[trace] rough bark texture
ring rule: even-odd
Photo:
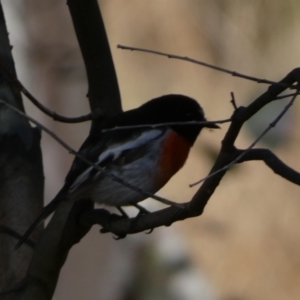
[[[74,244],[79,242],[82,237],[88,232],[91,226],[87,226],[82,229],[78,227],[76,216],[85,209],[91,210],[93,206],[92,202],[86,200],[75,204],[71,203],[63,204],[57,209],[48,226],[43,232],[36,245],[24,280],[20,283],[19,288],[13,294],[13,299],[51,299],[54,292],[60,271],[67,257],[69,251]],[[93,111],[99,108],[103,111],[106,117],[111,116],[121,111],[121,103],[116,76],[102,18],[96,0],[82,1],[84,0],[70,0],[68,3],[74,24],[75,29],[87,70],[89,89],[88,95],[91,107]],[[100,121],[94,119],[92,128],[96,130]],[[29,227],[19,222],[20,229]],[[18,282],[17,278],[14,278],[13,283]],[[24,261],[28,262],[29,256]],[[32,221],[34,217],[28,218]],[[24,269],[26,271],[27,262]],[[35,216],[39,214],[36,211]]]
[[[32,129],[28,122],[2,105],[0,107],[0,167],[0,223],[1,227],[0,238],[0,290],[5,291],[11,288],[25,276],[32,253],[32,250],[26,246],[15,252],[14,247],[16,243],[16,238],[6,233],[4,228],[10,229],[18,233],[22,233],[23,229],[29,225],[35,215],[41,210],[43,201],[43,191],[44,181],[42,163],[42,158],[40,148],[40,134],[39,130]],[[8,39],[7,31],[1,4],[0,2],[0,60],[8,69],[10,73],[15,74],[14,64]],[[0,99],[10,103],[23,110],[22,100],[20,95],[14,88],[11,82],[7,81],[7,75],[2,72],[0,74]],[[35,241],[39,230],[31,237]]]

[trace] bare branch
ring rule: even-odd
[[[267,91],[257,98],[251,104],[246,107],[240,107],[236,110],[234,112],[231,119],[232,121],[222,142],[221,150],[209,174],[211,174],[231,163],[237,157],[235,150],[234,143],[244,123],[255,114],[263,107],[274,100],[277,96],[285,90],[284,86],[290,86],[300,81],[300,67],[293,70],[278,83],[270,86]],[[193,216],[202,214],[204,208],[225,174],[227,170],[224,170],[212,177],[205,180],[188,205],[188,209],[191,215]]]
[[[242,159],[243,156],[247,154],[266,134],[269,131],[276,126],[276,125],[279,121],[293,104],[295,100],[298,95],[298,92],[294,94],[294,95],[290,101],[284,108],[282,111],[269,125],[255,140],[248,148],[231,162],[227,165],[220,169],[210,174],[204,178],[189,185],[191,187],[192,187],[204,181],[208,178],[210,178],[221,172],[225,171],[229,169],[235,164]]]
[[[259,78],[247,75],[234,71],[233,71],[223,68],[210,64],[185,56],[181,56],[168,53],[161,52],[159,51],[146,49],[122,45],[117,45],[117,48],[125,50],[136,51],[145,52],[167,57],[173,59],[183,60],[189,62],[201,65],[205,67],[229,74],[235,77],[237,77],[245,79],[259,83],[268,84],[278,84],[283,85],[281,84],[283,83],[278,83],[270,80],[264,79]],[[288,87],[286,86],[282,85],[285,87]],[[291,88],[293,87],[287,86]]]
[[[234,93],[233,92],[229,93],[231,94],[231,101],[230,101],[232,104],[235,110],[238,108],[236,103]]]
[[[120,237],[124,237],[128,234],[133,234],[141,232],[162,226],[169,226],[173,223],[177,221],[192,217],[190,213],[187,208],[181,209],[173,206],[164,209],[146,214],[133,218],[118,218],[114,219],[106,210],[102,209],[96,209],[88,211],[83,212],[79,217],[79,221],[82,226],[91,226],[95,224],[100,224],[103,228],[101,231],[102,233],[111,232]],[[187,202],[184,206],[187,207]]]
[[[267,166],[272,169],[275,173],[291,182],[295,184],[300,185],[300,173],[296,171],[287,165],[278,158],[273,152],[268,149],[252,149],[246,153],[242,156],[240,155],[243,154],[245,150],[241,150],[237,149],[236,152],[239,157],[241,157],[239,161],[236,163],[241,163],[247,161],[260,160],[264,161]]]
[[[0,59],[0,67],[8,78],[7,80],[15,86],[17,90],[21,92],[39,109],[48,116],[52,118],[53,120],[62,122],[67,123],[77,123],[81,122],[88,121],[98,118],[103,118],[103,112],[99,109],[95,111],[84,116],[78,117],[70,118],[57,114],[57,113],[50,110],[38,101],[23,85],[9,70],[6,66],[4,62]]]
[[[129,126],[116,127],[107,129],[103,129],[102,132],[106,132],[122,130],[130,129],[149,128],[158,128],[178,125],[182,126],[197,125],[204,125],[202,126],[213,124],[220,124],[227,123],[231,121],[231,119],[223,119],[225,120],[209,121],[204,121],[198,122],[200,121],[179,122],[171,122],[156,124],[155,124],[133,125]]]
[[[10,236],[14,238],[18,241],[22,236],[22,235],[7,226],[3,225],[0,225],[0,233],[9,235]],[[35,244],[32,240],[28,239],[29,240],[23,241],[25,242],[23,243],[32,248],[34,248]]]
[[[294,93],[286,94],[285,95],[279,96],[273,99],[275,100],[279,100],[295,96],[295,95],[299,95],[300,93],[298,92]]]
[[[89,90],[88,91],[88,95],[91,111],[94,111],[99,108],[104,112],[106,119],[122,111],[121,102],[121,98],[115,69],[105,28],[99,8],[97,0],[68,0],[67,2],[70,11],[76,34],[86,68]],[[91,130],[97,130],[102,123],[97,120],[93,120]]]

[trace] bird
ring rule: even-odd
[[[66,177],[64,185],[52,201],[44,207],[41,213],[19,240],[15,248],[19,248],[39,224],[43,222],[56,208],[62,201],[77,201],[81,199],[91,199],[97,203],[120,208],[124,206],[131,205],[141,208],[137,203],[147,198],[146,195],[130,188],[114,180],[108,173],[143,191],[154,194],[164,186],[170,179],[184,164],[187,159],[190,149],[194,144],[200,132],[204,127],[213,128],[220,128],[215,123],[206,121],[202,107],[197,101],[185,95],[173,94],[168,94],[150,100],[137,108],[120,113],[104,121],[98,131],[89,135],[77,152],[86,159],[101,168],[96,169],[81,158],[76,156]]]

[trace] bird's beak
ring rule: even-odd
[[[204,126],[207,128],[217,129],[221,128],[217,125],[213,123],[211,123]]]

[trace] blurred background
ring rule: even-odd
[[[60,275],[54,299],[119,300],[271,300],[300,299],[300,205],[299,188],[276,175],[261,162],[248,162],[235,167],[227,173],[208,204],[202,216],[174,224],[168,228],[158,228],[150,235],[141,233],[116,242],[111,234],[99,235],[99,227],[95,226],[79,245],[74,246]],[[299,16],[300,2],[296,0],[250,1],[224,0],[154,0],[150,1],[132,0],[100,0],[100,4],[117,71],[124,109],[133,108],[161,94],[178,93],[193,97],[200,102],[210,120],[229,118],[233,111],[230,92],[234,92],[237,105],[247,105],[268,87],[193,64],[148,54],[116,49],[117,44],[140,47],[191,57],[232,70],[261,78],[279,80],[299,64]],[[44,105],[56,112],[68,116],[79,116],[89,112],[85,71],[66,3],[61,0],[2,0],[5,11],[19,79]],[[188,201],[197,189],[187,185],[205,176],[212,165],[228,125],[223,124],[221,130],[204,131],[194,147],[185,166],[158,194],[176,201]],[[299,127],[299,105],[296,101],[292,109],[258,146],[270,148],[288,165],[300,170],[298,155],[300,134],[294,129]],[[61,187],[73,157],[44,133],[42,143],[46,183],[45,202],[50,201]],[[77,150],[88,134],[89,124],[61,124],[45,116],[24,99],[27,113],[42,122]],[[255,138],[276,116],[286,102],[278,101],[266,108],[244,126],[236,146],[246,148]],[[160,209],[154,200],[146,203],[149,209]]]

